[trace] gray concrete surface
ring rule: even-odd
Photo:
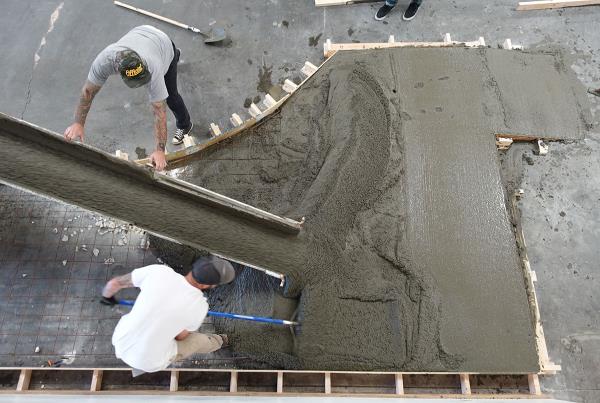
[[[211,120],[226,125],[230,113],[241,111],[245,100],[262,93],[257,89],[297,76],[303,60],[320,61],[323,41],[330,36],[335,42],[363,41],[384,41],[390,33],[398,40],[437,40],[447,31],[456,39],[473,40],[482,35],[494,47],[508,37],[527,47],[563,47],[574,57],[572,68],[584,84],[600,86],[600,32],[598,28],[600,6],[546,11],[515,12],[516,0],[488,1],[469,0],[444,2],[426,1],[417,18],[409,23],[402,21],[400,9],[391,14],[385,23],[377,23],[372,18],[378,4],[316,9],[310,0],[295,1],[271,0],[226,1],[208,0],[203,2],[147,0],[143,7],[201,26],[214,18],[225,25],[233,41],[226,47],[207,47],[189,33],[161,23],[154,24],[166,31],[183,51],[180,90],[188,103],[197,126],[205,129]],[[564,368],[558,375],[543,379],[543,389],[556,397],[583,402],[600,401],[600,308],[598,260],[600,184],[597,174],[599,167],[600,135],[594,134],[584,141],[574,144],[552,144],[549,157],[531,157],[532,165],[527,165],[523,185],[526,195],[522,202],[525,235],[529,246],[529,257],[538,275],[538,296],[551,358]],[[60,132],[69,124],[78,93],[92,59],[99,50],[134,26],[151,22],[146,18],[118,9],[108,1],[31,1],[6,0],[0,17],[1,87],[0,110]],[[144,90],[130,91],[113,78],[99,94],[89,117],[88,141],[106,150],[124,149],[133,154],[136,147],[150,149],[152,145],[152,120]],[[600,107],[600,99],[593,99],[593,111],[597,118]],[[51,31],[51,14],[61,5]],[[36,65],[33,58],[36,51],[40,58]],[[195,133],[202,138],[204,129]],[[310,46],[318,38],[318,46]]]

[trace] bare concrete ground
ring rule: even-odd
[[[317,9],[309,2],[265,2],[258,0],[241,3],[217,1],[165,3],[155,0],[144,2],[144,7],[196,24],[207,22],[211,16],[225,22],[233,41],[229,48],[207,48],[187,33],[158,23],[183,50],[182,92],[190,104],[198,127],[205,127],[209,121],[227,122],[229,113],[241,110],[246,99],[259,95],[269,82],[275,83],[296,76],[303,59],[319,60],[323,38],[330,37],[337,41],[381,41],[393,33],[397,40],[435,40],[450,31],[455,38],[472,39],[484,34],[488,44],[495,46],[508,37],[528,47],[563,46],[576,57],[572,67],[584,85],[598,84],[600,43],[597,25],[600,10],[596,7],[530,12],[515,12],[515,1],[426,2],[415,20],[407,24],[396,11],[383,23],[375,23],[372,18],[378,4]],[[549,157],[537,157],[527,153],[533,165],[526,164],[523,185],[526,195],[522,202],[525,234],[533,267],[538,274],[538,295],[551,357],[563,366],[563,372],[542,382],[544,389],[559,397],[592,402],[599,400],[598,395],[600,357],[598,275],[598,215],[598,134],[591,134],[587,140],[574,144],[552,145]],[[38,1],[33,5],[15,0],[4,2],[0,46],[4,56],[0,63],[5,74],[0,77],[4,94],[0,102],[0,110],[56,130],[62,131],[70,119],[79,87],[96,52],[133,26],[149,21],[115,9],[109,2],[65,1],[50,33],[50,17],[62,1]],[[151,147],[151,120],[143,91],[129,92],[113,81],[99,95],[89,119],[89,141],[107,150],[124,149],[135,155],[135,150]],[[598,113],[599,103],[592,98],[594,112]],[[36,66],[33,56],[36,52],[41,56]],[[515,163],[521,163],[520,155],[516,155]],[[46,44],[38,50],[43,37]]]

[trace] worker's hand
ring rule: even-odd
[[[166,157],[164,152],[165,151],[157,150],[150,155],[150,159],[151,163],[155,166],[156,170],[161,171],[163,171],[166,167],[167,163],[166,161]]]
[[[71,125],[65,130],[64,136],[67,141],[71,141],[76,140],[78,137],[82,143],[83,142],[84,136],[84,126],[79,123],[76,122]]]
[[[119,303],[118,302],[114,296],[112,297],[106,297],[102,296],[100,300],[100,303],[105,305],[112,306],[113,306]]]

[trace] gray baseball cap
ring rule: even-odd
[[[202,284],[209,285],[220,285],[230,283],[235,277],[235,271],[231,263],[221,258],[214,256],[208,256],[206,257],[201,257],[194,262],[192,268],[192,275],[195,281]]]

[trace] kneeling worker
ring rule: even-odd
[[[172,140],[173,144],[182,144],[185,135],[189,134],[193,126],[187,109],[177,87],[177,65],[180,55],[180,51],[165,33],[150,25],[144,25],[133,29],[115,43],[108,46],[98,54],[91,67],[81,93],[80,99],[75,114],[74,123],[65,130],[64,137],[70,141],[79,139],[83,142],[85,122],[93,100],[110,75],[119,74],[126,85],[131,88],[137,88],[146,85],[154,114],[154,130],[156,142],[156,149],[149,157],[159,171],[166,167],[167,120],[166,105],[170,108],[175,116],[177,129]]]
[[[112,305],[118,303],[114,296],[122,288],[139,287],[141,290],[130,313],[123,316],[117,324],[112,339],[117,356],[134,369],[134,376],[144,372],[154,372],[165,369],[172,363],[186,358],[196,353],[207,353],[215,351],[227,344],[227,335],[205,334],[196,332],[202,323],[209,309],[207,301],[202,291],[231,282],[235,276],[235,272],[230,262],[214,256],[200,258],[194,263],[192,269],[186,276],[182,276],[166,265],[151,265],[134,270],[130,273],[112,279],[104,286],[102,303]]]

